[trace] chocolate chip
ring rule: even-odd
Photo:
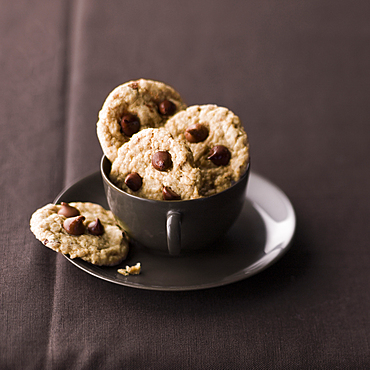
[[[179,200],[181,199],[180,195],[179,195],[170,188],[171,187],[164,186],[162,192],[164,201],[165,200]]]
[[[185,139],[191,143],[196,143],[204,141],[207,138],[208,134],[208,128],[203,125],[199,123],[195,123],[187,127],[187,128],[185,132]]]
[[[68,218],[70,217],[74,217],[80,215],[80,214],[79,210],[74,207],[70,206],[69,204],[65,202],[61,202],[61,207],[58,212],[59,215],[62,215]]]
[[[104,227],[100,221],[99,218],[96,218],[96,220],[89,223],[88,226],[88,230],[90,234],[97,236],[102,235],[104,232]]]
[[[85,231],[85,226],[83,222],[85,219],[85,217],[81,215],[80,216],[67,218],[64,222],[63,225],[64,228],[67,232],[68,233],[72,235],[80,235],[84,233]]]
[[[137,191],[141,188],[142,184],[142,179],[140,175],[138,173],[134,172],[129,174],[128,174],[125,179],[125,184],[133,191]]]
[[[130,137],[134,134],[138,132],[140,129],[140,121],[139,119],[136,115],[128,113],[122,117],[120,124],[121,126],[121,130],[126,136]]]
[[[128,86],[131,87],[132,89],[136,89],[137,90],[139,86],[138,82],[134,81],[136,82],[133,82]]]
[[[215,145],[211,150],[207,159],[211,160],[215,165],[220,166],[224,166],[228,164],[230,160],[231,156],[229,149],[222,145]]]
[[[172,162],[171,155],[168,151],[159,151],[155,153],[154,153],[152,157],[152,164],[154,168],[160,171],[164,171],[168,169],[172,166]]]
[[[159,112],[163,115],[172,115],[175,113],[176,109],[176,105],[172,102],[168,100],[164,100],[159,104],[158,109],[159,107]]]

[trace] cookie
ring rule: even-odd
[[[193,153],[195,165],[200,168],[202,177],[202,185],[200,191],[201,196],[209,196],[224,190],[229,187],[243,175],[247,167],[249,160],[249,145],[247,135],[243,128],[239,118],[232,112],[226,108],[215,105],[190,106],[185,110],[178,113],[171,118],[166,122],[165,127],[174,137],[186,141]]]
[[[163,126],[169,117],[186,108],[185,104],[177,91],[164,83],[150,80],[140,79],[139,80],[127,82],[115,88],[107,97],[99,113],[99,118],[97,124],[97,135],[103,151],[109,160],[113,162],[121,145],[128,141],[132,135],[140,130],[147,128],[155,128]]]
[[[200,170],[194,167],[192,154],[186,143],[179,140],[175,140],[168,131],[163,128],[148,128],[137,133],[118,150],[118,154],[112,165],[110,176],[111,181],[117,186],[123,190],[131,194],[148,199],[165,200],[183,200],[199,198]]]
[[[97,204],[77,202],[68,203],[63,203],[60,205],[48,204],[34,212],[30,221],[30,228],[34,235],[46,246],[57,252],[68,255],[73,259],[78,257],[93,264],[113,266],[118,264],[127,257],[129,246],[128,239],[118,225],[113,214]]]

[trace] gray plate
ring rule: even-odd
[[[127,259],[120,265],[113,267],[99,267],[78,259],[73,260],[65,256],[70,262],[91,275],[116,284],[142,289],[168,291],[177,291],[194,290],[221,286],[241,280],[260,272],[278,260],[289,248],[295,230],[296,218],[292,205],[286,195],[273,184],[261,176],[251,171],[244,208],[236,222],[226,235],[209,250],[204,250],[197,252],[189,252],[177,257],[173,257],[155,252],[138,245],[132,245]],[[55,203],[77,201],[97,203],[108,209],[100,171],[82,179],[64,191],[55,199]],[[125,276],[118,273],[116,269],[141,262],[143,272],[139,275]]]

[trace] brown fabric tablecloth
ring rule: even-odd
[[[0,369],[370,369],[370,256],[369,235],[370,187],[369,157],[370,35],[368,1],[317,0],[309,1],[159,1],[0,1],[0,185]],[[292,247],[284,257],[268,269],[250,278],[224,287],[188,292],[156,292],[119,286],[96,278],[75,267],[62,256],[44,247],[29,231],[29,217],[38,208],[54,200],[58,193],[86,175],[98,170],[102,153],[95,131],[97,114],[107,94],[118,84],[141,77],[163,81],[175,87],[189,104],[215,103],[230,108],[241,118],[250,138],[253,169],[283,189],[293,203],[297,216],[297,231]]]

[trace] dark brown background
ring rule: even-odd
[[[251,1],[94,1],[90,0],[14,1],[0,0],[0,188],[0,282],[1,286],[0,369],[121,369],[125,368],[154,369],[299,369],[364,369],[370,366],[370,347],[369,156],[370,30],[368,1],[317,0]],[[53,200],[62,189],[98,168],[101,151],[95,132],[97,114],[106,96],[117,84],[140,77],[162,80],[175,87],[190,104],[214,103],[228,107],[240,116],[249,135],[254,170],[269,178],[286,192],[295,207],[298,221],[296,238],[292,248],[278,263],[256,276],[225,287],[193,292],[154,292],[122,287],[99,280],[76,268],[61,256],[42,246],[29,231],[28,223],[32,212]]]

